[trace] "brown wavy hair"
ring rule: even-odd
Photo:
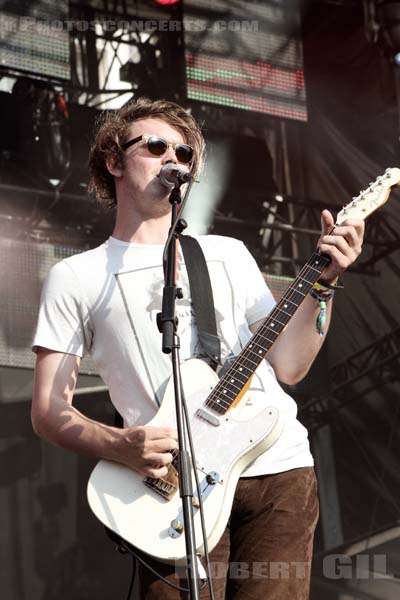
[[[152,101],[146,98],[140,98],[130,102],[116,111],[105,111],[98,119],[94,140],[90,150],[89,159],[89,193],[93,193],[100,202],[111,209],[117,205],[114,178],[108,170],[106,161],[110,159],[117,166],[122,168],[124,155],[121,145],[128,140],[129,127],[132,122],[147,118],[157,118],[163,120],[176,129],[182,134],[184,141],[192,147],[194,152],[191,170],[195,178],[198,174],[203,161],[205,142],[199,126],[194,117],[178,104],[165,100]]]

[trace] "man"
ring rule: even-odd
[[[169,191],[157,177],[164,164],[171,163],[197,174],[201,165],[204,141],[195,120],[175,103],[141,99],[106,117],[99,128],[90,156],[91,186],[98,198],[117,208],[113,236],[98,248],[67,259],[54,266],[44,287],[34,348],[37,353],[32,418],[36,433],[49,441],[67,449],[122,463],[144,476],[164,477],[178,441],[175,429],[145,426],[157,411],[171,370],[170,357],[163,354],[155,317],[161,306],[162,282],[162,253],[170,225]],[[284,405],[289,415],[282,435],[274,446],[247,468],[238,484],[228,527],[211,555],[214,567],[216,598],[241,599],[307,599],[313,536],[318,510],[315,479],[306,431],[296,419],[296,405],[283,391],[276,380],[293,385],[304,377],[323,343],[329,323],[332,302],[328,302],[324,335],[315,329],[320,305],[312,296],[306,298],[257,371],[255,403],[261,406],[273,397]],[[210,271],[223,359],[239,352],[275,304],[253,259],[239,241],[218,236],[198,236]],[[80,360],[84,353],[89,351],[110,391],[111,399],[124,420],[124,430],[91,421],[71,406]],[[327,300],[338,275],[354,262],[361,250],[364,223],[350,220],[335,229],[332,214],[323,210],[320,251],[332,258],[322,275],[327,286],[316,294]],[[194,315],[191,311],[187,272],[180,252],[177,269],[185,297],[177,302],[182,361],[200,352]],[[140,572],[140,599],[182,597],[141,567]],[[176,583],[173,567],[151,563],[157,570]]]

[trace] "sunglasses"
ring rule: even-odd
[[[148,151],[155,156],[163,156],[167,151],[170,145],[174,150],[178,161],[184,164],[189,164],[193,158],[193,149],[187,144],[168,142],[164,138],[153,135],[141,135],[120,145],[124,151],[125,150],[142,139],[146,143]]]

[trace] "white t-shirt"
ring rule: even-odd
[[[157,329],[156,316],[161,309],[163,282],[162,258],[163,246],[129,243],[110,237],[107,242],[94,249],[62,260],[51,269],[43,289],[36,333],[33,342],[34,351],[39,346],[56,351],[81,356],[89,352],[109,391],[112,402],[123,418],[126,426],[144,425],[156,414],[172,371],[171,356],[161,352],[161,335]],[[238,354],[251,336],[249,326],[268,315],[275,304],[274,300],[253,258],[240,241],[222,236],[197,236],[206,258],[212,286],[222,359]],[[313,465],[306,430],[296,418],[297,410],[296,404],[283,390],[277,381],[272,368],[265,359],[258,368],[251,382],[257,389],[257,401],[268,405],[269,399],[282,403],[288,415],[284,431],[277,442],[247,468],[243,475],[250,476],[280,472],[294,468]],[[177,300],[176,313],[179,320],[180,357],[183,361],[199,354],[199,345],[187,274],[181,251],[178,252],[178,285],[183,289],[183,299]],[[248,410],[255,410],[253,404]]]

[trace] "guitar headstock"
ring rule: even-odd
[[[344,221],[349,218],[359,219],[364,220],[377,209],[386,202],[393,187],[400,184],[400,168],[389,168],[380,176],[356,197],[338,213],[336,220],[336,225],[340,225]]]

